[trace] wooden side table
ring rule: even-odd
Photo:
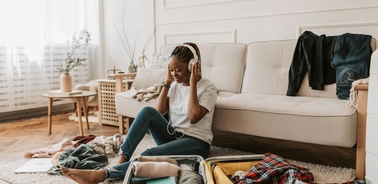
[[[356,168],[356,178],[359,179],[365,179],[366,151],[366,123],[367,113],[368,91],[368,85],[366,84],[359,84],[354,86],[354,90],[356,90],[358,96],[357,97],[357,104],[358,102],[357,110],[357,114],[358,118],[357,120],[358,124],[357,131],[357,137]]]
[[[121,91],[124,89],[129,90],[129,86],[125,86],[123,82],[122,82],[124,78],[135,78],[137,73],[127,73],[125,74],[116,74],[112,76],[114,77],[116,82],[115,87],[115,93],[123,92]],[[126,132],[128,132],[130,125],[130,118],[129,118],[124,119],[124,117],[120,115],[118,115],[119,130],[120,134],[124,134],[125,132],[125,128],[126,128]],[[125,125],[126,123],[126,126]]]
[[[45,93],[41,96],[48,98],[49,98],[48,111],[48,133],[51,134],[52,130],[52,117],[53,99],[56,98],[71,98],[75,100],[77,108],[79,119],[79,125],[80,135],[82,136],[84,135],[83,130],[82,119],[81,104],[83,104],[84,115],[85,115],[87,125],[87,129],[89,129],[89,124],[87,110],[87,105],[86,103],[89,96],[93,96],[97,94],[96,92],[88,91],[81,91],[81,93],[73,93],[73,94],[62,92],[61,93],[57,92],[51,92]]]
[[[116,92],[116,80],[112,79],[97,79],[98,85],[98,97],[99,111],[98,115],[99,121],[102,124],[110,125],[115,126],[119,126],[118,117],[116,113],[115,101],[115,97],[114,96]],[[122,85],[123,83],[122,90],[119,91],[125,91],[129,89],[132,84],[133,80],[129,79],[125,80],[121,80]]]

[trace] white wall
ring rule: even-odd
[[[378,138],[377,134],[378,130],[378,76],[378,50],[372,55],[372,62],[371,66],[369,83],[368,100],[367,113],[368,111],[367,120],[367,125],[366,148],[366,179],[371,181],[371,183],[378,183],[378,174],[377,176],[378,170]]]
[[[105,64],[104,72],[114,66],[126,72],[129,62],[126,53],[115,29],[114,20],[120,27],[122,22],[122,11],[125,1],[127,5],[125,20],[126,30],[132,44],[139,29],[140,32],[136,52],[138,56],[142,46],[156,27],[157,31],[155,39],[151,42],[146,52],[147,57],[151,59],[153,52],[158,52],[161,45],[171,43],[180,43],[188,41],[199,43],[208,42],[247,43],[257,41],[291,39],[295,39],[305,30],[309,30],[317,34],[336,35],[348,32],[352,33],[369,34],[378,37],[378,22],[377,18],[378,6],[378,1],[372,0],[357,1],[353,0],[288,0],[284,1],[276,0],[159,0],[113,0],[111,1],[103,1],[104,14],[104,50],[105,54],[104,59]]]
[[[137,60],[144,45],[154,30],[154,1],[148,0],[102,0],[103,8],[103,50],[104,54],[103,61],[103,77],[106,77],[107,70],[111,69],[115,66],[116,68],[126,72],[129,65],[130,60],[127,54],[120,38],[116,30],[116,25],[119,31],[123,34],[122,27],[122,16],[123,8],[126,2],[126,8],[124,20],[125,31],[131,45],[133,45],[137,35],[138,34],[136,45],[136,58]],[[146,55],[151,56],[154,51],[155,40],[153,39],[146,50]]]
[[[151,42],[146,54],[150,59],[153,52],[158,52],[162,44],[180,43],[189,41],[197,43],[211,42],[216,43],[246,43],[258,41],[294,39],[306,30],[312,31],[316,34],[337,35],[349,32],[349,33],[368,34],[378,39],[378,1],[373,0],[356,1],[352,0],[278,0],[155,0],[127,0],[127,31],[134,40],[135,31],[140,30],[141,44],[145,41],[153,30],[157,29],[155,40]],[[125,0],[104,1],[104,31],[105,55],[104,59],[105,65],[104,72],[114,66],[126,72],[129,61],[114,27],[113,19],[120,23],[122,8]],[[367,173],[378,173],[375,163],[375,167],[368,168]],[[377,140],[378,136],[372,133],[369,138]],[[377,107],[372,116],[378,116]],[[368,164],[370,156],[366,157]],[[368,112],[373,113],[371,107]],[[378,131],[376,126],[374,132]]]
[[[157,29],[156,46],[158,47],[167,43],[181,43],[185,41],[202,42],[228,42],[245,43],[257,41],[290,39],[297,38],[303,30],[311,30],[317,34],[325,34],[329,35],[350,32],[369,34],[378,34],[378,21],[376,18],[376,13],[378,9],[378,2],[373,0],[362,1],[346,0],[319,0],[315,1],[307,0],[221,0],[156,0],[155,3],[156,20],[155,24]]]

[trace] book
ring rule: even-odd
[[[175,177],[171,176],[169,177],[168,177],[153,179],[147,180],[147,182],[145,183],[150,184],[176,184]]]
[[[175,179],[175,177],[171,176],[167,177],[157,178],[131,178],[131,184],[176,184]]]
[[[64,96],[67,95],[67,96],[76,94],[80,94],[83,92],[80,90],[73,90],[70,92],[63,92],[60,90],[53,90],[48,92],[50,93],[48,94],[53,95],[60,95]]]

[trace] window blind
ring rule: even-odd
[[[12,108],[32,106],[36,104],[40,104],[46,102],[46,98],[42,97],[42,94],[51,90],[56,90],[60,88],[60,77],[61,73],[57,70],[61,63],[64,63],[67,52],[65,45],[52,45],[54,46],[45,47],[43,57],[38,61],[32,61],[25,55],[24,48],[17,48],[17,55],[12,55],[11,59],[8,55],[4,54],[10,51],[4,46],[0,46],[0,110],[3,108]],[[88,65],[87,65],[75,67],[70,73],[73,80],[73,85],[90,82]],[[92,62],[88,58],[88,48],[80,48],[76,49],[74,57],[87,58],[86,63]]]

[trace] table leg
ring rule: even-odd
[[[81,97],[79,98],[75,98],[76,103],[77,107],[79,121],[79,125],[80,135],[82,136],[84,135],[83,130],[82,119],[81,104]]]
[[[83,97],[82,99],[81,97],[83,106],[85,118],[86,120],[87,128],[89,131],[89,124],[88,115],[88,111],[87,102],[86,104],[88,97]]]
[[[53,98],[49,98],[48,111],[48,133],[51,134],[52,130],[52,112],[53,102]]]

